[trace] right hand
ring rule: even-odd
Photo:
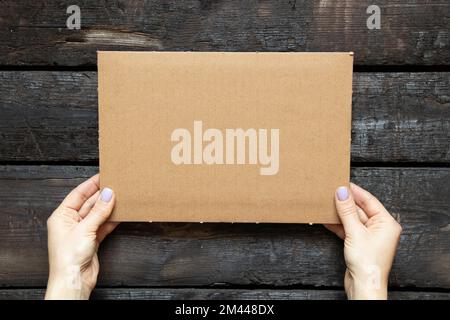
[[[346,187],[338,188],[335,195],[336,208],[342,225],[324,225],[344,240],[344,255],[347,268],[344,280],[344,286],[349,299],[387,299],[387,288],[389,275],[402,229],[400,225],[374,196],[362,188],[354,184],[350,184],[350,189]]]

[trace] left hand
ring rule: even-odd
[[[112,189],[104,188],[100,194],[99,187],[99,175],[97,174],[81,184],[73,190],[70,193],[53,213],[47,221],[48,235],[49,266],[50,270],[45,299],[88,299],[96,284],[99,271],[99,263],[97,252],[99,245],[106,236],[115,229],[118,223],[107,222],[115,203],[115,197]]]

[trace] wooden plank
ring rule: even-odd
[[[97,105],[97,74],[92,72],[81,73],[75,72],[0,72],[0,161],[90,161],[98,159],[98,128]]]
[[[357,65],[450,65],[450,3],[446,0],[418,0],[413,2],[405,0],[381,0],[376,3],[381,8],[381,30],[368,30],[366,23],[370,15],[366,13],[368,6],[373,5],[373,1],[275,1],[221,1],[205,0],[133,2],[114,2],[106,4],[92,0],[78,1],[81,11],[81,30],[69,30],[66,26],[66,8],[73,3],[69,1],[54,1],[50,2],[5,0],[1,2],[0,39],[0,65],[86,66],[96,64],[96,50],[184,50],[207,51],[354,51]]]
[[[97,74],[93,72],[0,72],[0,161],[72,161],[98,161],[97,91]],[[354,78],[352,145],[352,160],[359,162],[409,162],[450,163],[450,73],[355,73]]]
[[[142,223],[123,223],[103,244],[100,251],[101,274],[99,281],[99,286],[145,286],[149,287],[162,286],[252,285],[281,286],[343,286],[344,267],[342,251],[342,242],[320,225],[228,224]],[[393,287],[450,288],[450,235],[449,220],[450,168],[352,168],[352,180],[372,191],[401,222],[404,228],[390,283]],[[55,166],[0,166],[0,286],[45,286],[47,276],[46,219],[70,189],[97,171],[97,167]]]
[[[257,289],[253,290],[245,289],[200,289],[184,288],[180,289],[162,288],[96,288],[92,294],[91,299],[98,300],[186,300],[325,300],[347,299],[343,290],[326,290],[296,289],[290,290],[268,289]],[[397,291],[389,291],[389,300],[450,300],[450,293],[446,292]],[[0,289],[0,300],[42,300],[45,294],[45,289]]]

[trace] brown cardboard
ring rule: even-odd
[[[353,53],[233,53],[155,52],[98,52],[100,153],[100,179],[102,187],[108,186],[116,192],[116,206],[111,220],[118,221],[240,222],[315,223],[338,223],[334,205],[334,194],[336,187],[349,184],[352,80]],[[254,129],[247,132],[252,143],[247,141],[245,160],[237,155],[238,144],[232,135],[237,128]],[[276,171],[276,149],[271,156],[269,151],[276,146],[276,128],[279,132],[279,165]],[[197,122],[195,131],[193,122],[202,120],[202,130]],[[188,129],[192,141],[189,145],[187,131],[180,128]],[[221,134],[224,147],[219,149]],[[226,145],[230,141],[228,159]],[[263,143],[266,132],[268,143]],[[230,142],[235,141],[235,150]],[[191,161],[200,164],[185,164]],[[202,142],[202,137],[210,139]]]

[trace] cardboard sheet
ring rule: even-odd
[[[111,219],[117,221],[239,222],[310,223],[339,223],[333,202],[336,187],[349,184],[350,158],[352,75],[353,53],[216,53],[184,52],[98,52],[99,102],[100,176],[102,187],[108,186],[116,192],[117,203]]]

